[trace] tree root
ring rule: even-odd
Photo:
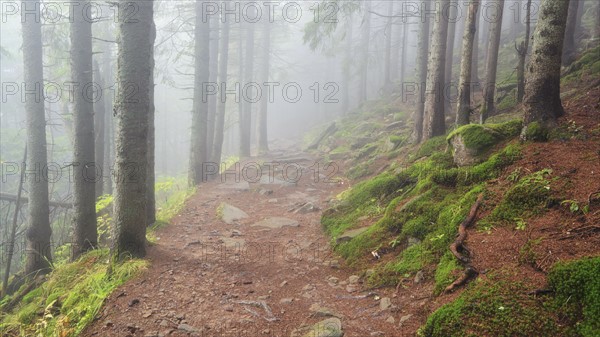
[[[475,219],[477,211],[483,200],[483,194],[480,194],[477,199],[475,203],[472,207],[467,217],[459,226],[458,231],[458,235],[454,242],[450,246],[450,250],[455,257],[460,261],[467,264],[469,260],[468,256],[464,256],[461,252],[466,252],[469,256],[469,251],[464,246],[464,242],[466,238],[467,234],[467,229]]]
[[[457,238],[455,240],[450,246],[449,248],[453,255],[465,266],[465,270],[462,276],[460,277],[447,287],[445,288],[444,293],[449,293],[466,284],[473,278],[477,277],[479,273],[475,268],[471,266],[469,262],[470,252],[464,245],[467,235],[467,228],[469,228],[476,218],[478,208],[479,208],[483,200],[483,194],[480,194],[471,208],[467,218],[459,225]]]

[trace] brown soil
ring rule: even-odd
[[[110,296],[96,321],[84,332],[83,336],[272,336],[290,336],[295,329],[318,322],[325,318],[312,316],[309,307],[316,303],[328,308],[343,321],[344,336],[412,336],[431,311],[457,297],[461,290],[434,298],[432,268],[424,269],[425,283],[415,284],[412,279],[404,280],[397,289],[366,289],[361,283],[356,291],[350,292],[345,288],[353,271],[332,255],[328,241],[320,227],[320,211],[304,214],[289,212],[308,200],[322,209],[327,209],[327,201],[347,187],[345,183],[316,181],[308,169],[296,186],[268,186],[274,192],[270,195],[259,194],[260,184],[250,184],[250,189],[243,191],[224,187],[220,181],[204,184],[170,225],[158,231],[159,241],[149,248],[150,267],[144,274],[121,287]],[[600,205],[593,206],[588,214],[572,214],[566,206],[556,205],[538,217],[527,220],[527,230],[515,230],[513,226],[498,226],[487,232],[473,227],[468,230],[466,245],[472,253],[472,264],[484,278],[489,270],[503,270],[507,276],[526,283],[528,291],[544,288],[548,269],[554,262],[600,254],[600,232],[584,229],[600,225]],[[502,177],[489,183],[490,194],[477,218],[486,217],[510,185],[505,177],[520,166],[525,173],[550,168],[558,179],[552,186],[553,195],[562,200],[576,200],[584,206],[592,193],[600,190],[600,88],[596,87],[575,98],[567,98],[564,103],[567,114],[560,123],[574,122],[582,135],[579,140],[555,141],[526,145],[524,158],[505,170]],[[226,202],[245,211],[250,216],[235,225],[227,225],[217,217],[217,209],[221,202]],[[273,215],[298,220],[299,226],[268,230],[250,225]],[[265,301],[273,315],[262,308],[240,303],[242,301]],[[381,311],[378,298],[391,297],[392,307]],[[295,161],[306,169],[319,160],[306,158]],[[180,324],[187,324],[199,331],[194,334],[177,329]],[[528,256],[523,255],[526,242],[535,240]],[[241,236],[232,237],[233,230],[241,231]],[[332,277],[338,278],[337,284],[327,281]],[[270,160],[277,161],[280,156],[271,155]],[[402,324],[398,324],[402,317],[410,317]]]

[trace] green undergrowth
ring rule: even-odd
[[[561,262],[554,266],[548,275],[548,283],[551,293],[546,296],[537,297],[529,294],[526,284],[509,279],[506,273],[494,273],[484,280],[479,279],[473,283],[455,300],[441,307],[429,316],[424,326],[419,330],[418,335],[426,337],[481,336],[571,336],[592,337],[600,335],[600,280],[600,256],[567,262]]]
[[[13,310],[8,311],[3,308],[10,302],[12,297],[8,296],[0,304],[0,330],[3,336],[76,336],[92,321],[99,311],[104,301],[113,290],[138,274],[147,267],[147,261],[135,259],[127,260],[119,264],[114,264],[110,275],[106,274],[109,264],[109,249],[100,249],[89,252],[75,262],[63,264],[55,268],[42,285],[28,293]]]
[[[486,193],[486,181],[498,177],[503,170],[521,157],[521,145],[515,142],[509,144],[480,164],[468,167],[456,168],[451,154],[447,149],[446,136],[431,139],[409,154],[408,165],[392,165],[390,170],[358,183],[339,195],[337,204],[323,214],[322,223],[325,232],[331,236],[335,251],[351,265],[360,268],[362,263],[371,258],[370,252],[375,250],[382,254],[392,254],[393,258],[377,264],[368,278],[369,286],[394,285],[405,277],[412,277],[417,271],[430,267],[436,269],[435,276],[437,293],[452,281],[461,267],[446,255],[450,242],[455,238],[458,226],[464,219],[479,194]],[[366,231],[349,240],[336,241],[347,231],[364,224],[366,219],[371,225]],[[514,135],[519,123],[513,121],[492,127],[499,133]]]
[[[555,297],[554,308],[560,313],[560,317],[580,335],[585,337],[600,336],[600,257],[593,257],[569,262],[559,263],[553,267],[548,276],[548,282],[550,286],[555,292]]]
[[[541,301],[526,293],[524,283],[506,280],[502,276],[490,275],[487,280],[479,280],[473,283],[455,300],[441,307],[428,317],[426,324],[419,331],[417,335],[427,337],[475,337],[486,336],[509,337],[550,336],[565,336],[563,329],[558,323],[551,309]]]
[[[477,124],[471,124],[465,125],[455,130],[448,135],[447,139],[448,141],[454,137],[460,135],[466,147],[478,151],[484,151],[489,149],[500,141],[516,137],[520,134],[522,128],[522,124],[521,120],[514,120],[505,123],[495,124],[487,124],[483,125]]]
[[[592,78],[597,77],[600,73],[600,46],[598,46],[585,52],[579,59],[569,66],[566,70],[566,74],[561,80],[562,84],[567,84],[577,80],[581,80],[584,76],[588,76]]]

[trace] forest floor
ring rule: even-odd
[[[347,189],[349,181],[339,178],[350,167],[341,160],[333,181],[327,182],[331,170],[323,160],[302,152],[298,146],[288,146],[271,152],[267,157],[242,162],[238,172],[201,185],[180,214],[167,226],[157,231],[157,241],[149,247],[148,255],[151,265],[143,274],[122,286],[109,297],[95,322],[86,329],[82,336],[183,336],[248,337],[269,336],[316,337],[341,336],[336,326],[340,321],[344,336],[413,336],[432,311],[456,298],[462,291],[433,298],[432,270],[425,268],[419,280],[411,278],[396,288],[369,289],[363,281],[365,265],[349,268],[331,252],[330,241],[320,226],[321,213],[338,194]],[[587,215],[569,211],[567,204],[528,220],[527,230],[499,227],[483,230],[476,226],[468,231],[467,244],[474,255],[473,263],[485,279],[487,270],[502,270],[512,281],[525,281],[528,291],[545,288],[547,269],[556,262],[597,255],[599,240],[597,226],[600,214],[595,204]],[[562,199],[592,204],[592,196],[600,190],[600,104],[600,88],[596,85],[565,97],[564,104],[567,115],[560,120],[567,133],[577,135],[564,140],[527,144],[522,158],[505,170],[501,177],[487,182],[491,199],[485,203],[478,220],[488,215],[509,187],[508,176],[521,171],[525,174],[544,169],[552,169],[557,180],[552,184]],[[523,248],[536,239],[530,251],[536,258],[534,263],[523,263]],[[283,179],[282,170],[276,170],[272,181],[268,163],[279,163],[279,169],[287,167],[288,179]],[[256,183],[249,182],[257,177],[256,166],[262,167],[262,180]],[[296,168],[302,168],[301,180],[290,183],[296,175]],[[334,327],[330,330],[316,324],[324,321]],[[221,218],[238,217],[228,224]]]
[[[328,173],[322,168],[327,164],[298,151],[277,151],[257,162],[242,162],[238,183],[234,174],[199,186],[198,191],[187,203],[184,210],[167,226],[157,232],[158,241],[149,247],[148,256],[151,264],[148,270],[115,291],[107,300],[97,319],[82,335],[87,336],[246,336],[250,337],[263,336],[338,336],[324,328],[311,332],[310,326],[329,318],[328,324],[340,324],[334,317],[341,319],[344,336],[407,336],[413,334],[420,323],[404,311],[420,303],[398,305],[393,289],[366,290],[361,280],[332,255],[328,240],[320,226],[321,211],[327,208],[328,201],[348,187],[340,180],[326,182]],[[248,183],[243,176],[255,181],[257,170],[242,170],[266,162],[280,163],[280,168],[288,167],[288,180],[282,179],[282,171],[275,172],[273,182],[269,181],[269,169],[263,164],[262,183]],[[245,212],[248,216],[228,225],[220,218],[224,215],[235,217],[239,211],[221,207],[224,202]],[[304,170],[298,183],[291,183],[299,166]],[[315,168],[319,163],[321,172],[315,176]],[[404,329],[398,322],[403,317]],[[420,297],[418,290],[411,297]],[[270,223],[259,223],[268,218]],[[427,288],[425,297],[432,291]]]

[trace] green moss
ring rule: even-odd
[[[523,290],[525,286],[518,282],[502,280],[492,276],[492,278],[472,285],[454,301],[441,307],[428,317],[426,324],[419,330],[418,335],[430,337],[477,336],[519,337],[540,336],[564,336],[563,329],[555,321],[552,311],[533,297],[526,294]]]
[[[553,267],[548,276],[548,280],[549,286],[556,292],[555,302],[555,306],[562,316],[568,319],[571,326],[575,327],[577,332],[582,336],[589,337],[600,335],[600,257],[593,257],[570,262],[562,262]]]
[[[420,147],[416,153],[413,159],[417,159],[429,156],[436,152],[443,152],[443,150],[447,145],[444,136],[439,136],[430,139],[424,142]]]
[[[470,124],[462,126],[452,132],[448,135],[447,139],[449,142],[452,138],[460,135],[466,147],[475,151],[480,152],[486,151],[494,145],[503,140],[515,137],[519,134],[522,127],[522,122],[519,120],[513,120],[508,122],[499,124],[487,124],[483,125],[477,124]]]
[[[461,267],[458,262],[456,258],[449,252],[445,253],[438,264],[436,269],[435,278],[435,284],[434,293],[437,294],[441,293],[442,291],[456,279],[456,272],[461,269]]]
[[[504,194],[503,199],[493,211],[490,219],[505,222],[513,222],[519,219],[540,213],[550,201],[551,191],[551,178],[552,170],[544,169],[533,173],[522,178]]]
[[[526,127],[525,135],[526,139],[532,141],[543,142],[547,141],[549,136],[549,132],[547,128],[540,123],[536,121],[536,122],[529,123]]]

